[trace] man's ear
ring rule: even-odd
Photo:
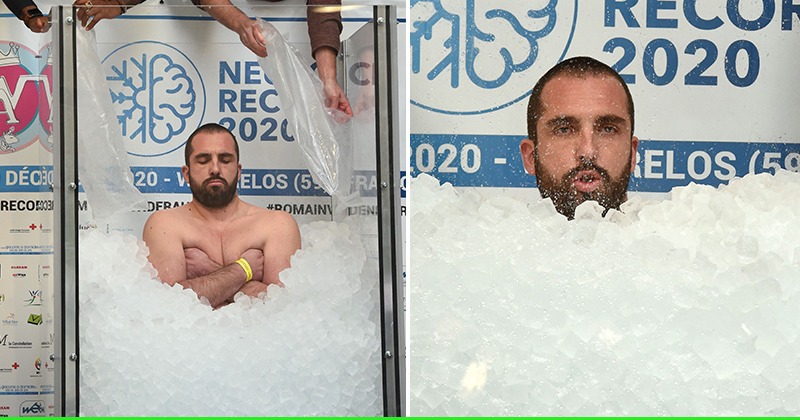
[[[631,147],[631,173],[634,173],[636,166],[636,156],[638,145],[638,139],[636,136],[632,136]]]
[[[189,182],[189,170],[188,166],[184,165],[183,165],[181,169],[184,180],[186,183],[187,185]]]
[[[522,159],[524,167],[527,173],[531,175],[536,175],[534,155],[534,144],[532,140],[525,138],[520,143],[520,152]]]

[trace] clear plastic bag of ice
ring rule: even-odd
[[[143,196],[133,184],[133,177],[127,157],[127,153],[115,111],[109,95],[104,71],[96,49],[95,31],[77,30],[76,35],[77,67],[78,125],[79,179],[85,191],[95,221],[104,221],[116,214],[132,210],[145,201]]]
[[[324,104],[322,83],[311,68],[309,63],[292,47],[285,40],[274,26],[261,19],[262,31],[269,56],[259,59],[262,67],[273,83],[282,106],[281,108],[291,126],[295,142],[299,145],[308,168],[315,181],[330,195],[335,195],[341,182],[347,182],[349,174],[343,173],[340,158],[343,154],[341,148],[349,133],[349,122],[336,122],[344,120],[346,116],[337,109],[327,109]]]

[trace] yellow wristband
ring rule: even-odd
[[[245,272],[247,277],[245,283],[249,282],[253,277],[252,269],[246,259],[242,258],[239,259],[235,261],[235,262],[240,265]]]

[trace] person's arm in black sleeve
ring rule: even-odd
[[[8,8],[18,19],[22,20],[29,29],[34,32],[46,32],[49,28],[49,21],[48,17],[44,16],[32,0],[3,0],[3,2]]]

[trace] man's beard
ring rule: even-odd
[[[560,179],[555,179],[542,164],[537,153],[534,157],[535,161],[537,185],[542,198],[551,198],[558,212],[570,219],[574,218],[576,208],[582,203],[589,200],[596,201],[607,210],[612,208],[617,209],[625,202],[627,195],[627,190],[631,172],[631,164],[630,159],[620,175],[616,177],[611,177],[607,170],[598,166],[592,161],[582,160],[581,164],[571,170]],[[586,170],[594,170],[600,175],[601,183],[596,189],[590,192],[582,192],[577,190],[574,185],[575,176],[580,172]]]
[[[230,203],[236,195],[238,179],[238,173],[231,184],[221,177],[217,176],[206,179],[202,184],[196,184],[190,174],[189,179],[189,185],[194,199],[198,202],[206,207],[215,209],[224,207]],[[208,187],[207,184],[214,180],[220,180],[224,185],[222,186]]]

